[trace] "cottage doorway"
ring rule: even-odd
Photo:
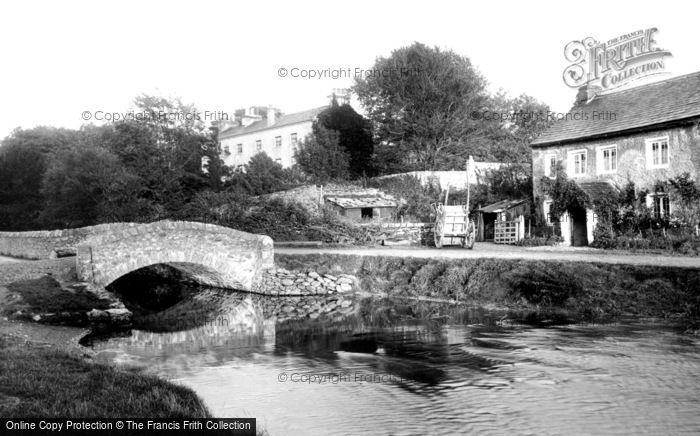
[[[576,208],[570,211],[571,221],[571,229],[572,235],[571,242],[572,246],[584,246],[588,245],[587,229],[586,210],[583,208]]]

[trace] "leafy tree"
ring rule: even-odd
[[[28,230],[40,227],[38,219],[43,205],[43,196],[41,192],[42,180],[47,163],[51,161],[54,154],[69,147],[76,139],[76,132],[71,130],[40,126],[32,129],[15,129],[0,145],[0,230]]]
[[[251,158],[251,160],[245,166],[245,171],[240,173],[235,173],[233,177],[229,183],[229,187],[241,189],[251,195],[262,195],[291,188],[294,183],[291,171],[285,169],[278,163],[274,161],[264,152],[260,152]]]
[[[309,175],[318,182],[324,183],[330,180],[343,180],[349,177],[350,158],[349,154],[340,144],[340,136],[337,131],[327,129],[320,124],[314,127],[314,132],[305,138],[304,143],[295,151],[295,158],[297,165],[301,168],[303,172]]]
[[[319,114],[312,130],[319,137],[327,134],[322,131],[323,128],[337,132],[337,144],[348,155],[348,170],[351,178],[357,178],[372,175],[373,171],[372,164],[372,158],[374,147],[370,122],[359,114],[349,104],[338,105],[335,97],[330,107]]]
[[[374,134],[379,148],[384,149],[381,154],[394,156],[388,161],[393,164],[399,161],[404,170],[431,170],[451,168],[455,165],[451,156],[475,154],[472,138],[483,135],[483,122],[470,114],[481,111],[487,103],[484,79],[467,58],[453,52],[429,47],[419,42],[396,50],[387,58],[378,58],[372,68],[378,74],[371,74],[357,80],[354,89],[374,126]]]
[[[42,220],[47,226],[67,228],[94,224],[104,218],[114,219],[114,204],[132,203],[136,199],[127,197],[128,191],[123,188],[134,178],[125,169],[116,156],[103,148],[80,145],[57,153],[54,159],[49,163],[43,181],[42,193],[47,200],[42,215]]]

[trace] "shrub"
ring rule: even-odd
[[[524,297],[529,303],[546,306],[561,305],[570,297],[575,297],[582,293],[584,288],[581,280],[576,273],[563,266],[560,269],[545,265],[535,268],[524,266],[519,266],[512,271],[504,274],[504,279],[510,286],[516,296]]]

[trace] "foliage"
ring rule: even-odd
[[[408,218],[415,219],[421,222],[432,222],[431,214],[433,213],[430,204],[442,201],[442,192],[438,183],[429,183],[425,185],[418,178],[411,175],[402,175],[393,177],[369,179],[369,186],[376,188],[398,199],[402,200],[396,212],[396,218]]]
[[[524,266],[520,266],[504,275],[504,279],[516,293],[526,298],[528,302],[538,305],[561,305],[569,298],[576,297],[584,291],[582,277],[574,271],[576,267],[548,268],[540,268],[532,269]]]
[[[372,69],[376,71],[388,71],[392,74],[376,74],[357,79],[354,89],[374,126],[374,135],[379,148],[395,156],[404,170],[435,170],[449,163],[450,157],[456,153],[468,155],[472,150],[470,138],[480,130],[480,123],[469,116],[470,112],[482,109],[486,101],[485,80],[468,59],[453,52],[416,43],[393,51],[390,57],[377,59]]]
[[[555,246],[563,242],[563,237],[556,235],[552,235],[550,236],[535,236],[527,238],[522,239],[517,241],[515,245],[520,246]]]
[[[339,132],[335,130],[331,130],[321,125],[314,125],[314,133],[306,137],[302,144],[295,152],[294,156],[297,164],[303,172],[309,175],[315,181],[321,183],[326,183],[331,180],[344,180],[349,178],[350,174],[350,168],[351,156],[341,144],[341,136]]]
[[[337,171],[341,176],[336,177],[342,179],[348,176],[354,179],[365,176],[373,175],[372,158],[374,147],[370,122],[359,114],[349,104],[339,105],[333,98],[333,105],[319,114],[313,126],[313,131],[320,145],[340,148],[347,156],[347,170]],[[337,144],[329,140],[327,130],[336,132]],[[336,151],[330,154],[337,154],[340,161],[344,164],[345,157]],[[337,165],[334,161],[329,163]]]
[[[543,189],[546,194],[548,194],[552,201],[550,212],[555,219],[567,212],[577,209],[584,209],[590,205],[591,201],[588,195],[572,180],[568,179],[563,171],[557,171],[557,176],[553,181],[547,177],[542,178]]]
[[[229,184],[243,190],[251,195],[261,195],[292,188],[295,184],[294,177],[291,171],[283,168],[280,163],[273,161],[266,153],[262,152],[252,157],[250,161],[245,165],[245,171],[235,174]]]

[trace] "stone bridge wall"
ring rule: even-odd
[[[91,235],[113,231],[119,228],[138,225],[134,223],[114,223],[71,229],[40,231],[14,232],[0,232],[0,254],[14,257],[30,259],[44,259],[55,258],[57,253],[62,251],[69,252],[74,251],[76,246]]]
[[[142,267],[157,264],[166,264],[185,272],[195,281],[211,286],[250,290],[261,280],[262,271],[274,266],[273,241],[268,236],[255,235],[216,225],[193,222],[160,221],[155,223],[118,226],[106,232],[93,234],[81,241],[77,248],[76,266],[79,279],[105,286],[122,276]]]

